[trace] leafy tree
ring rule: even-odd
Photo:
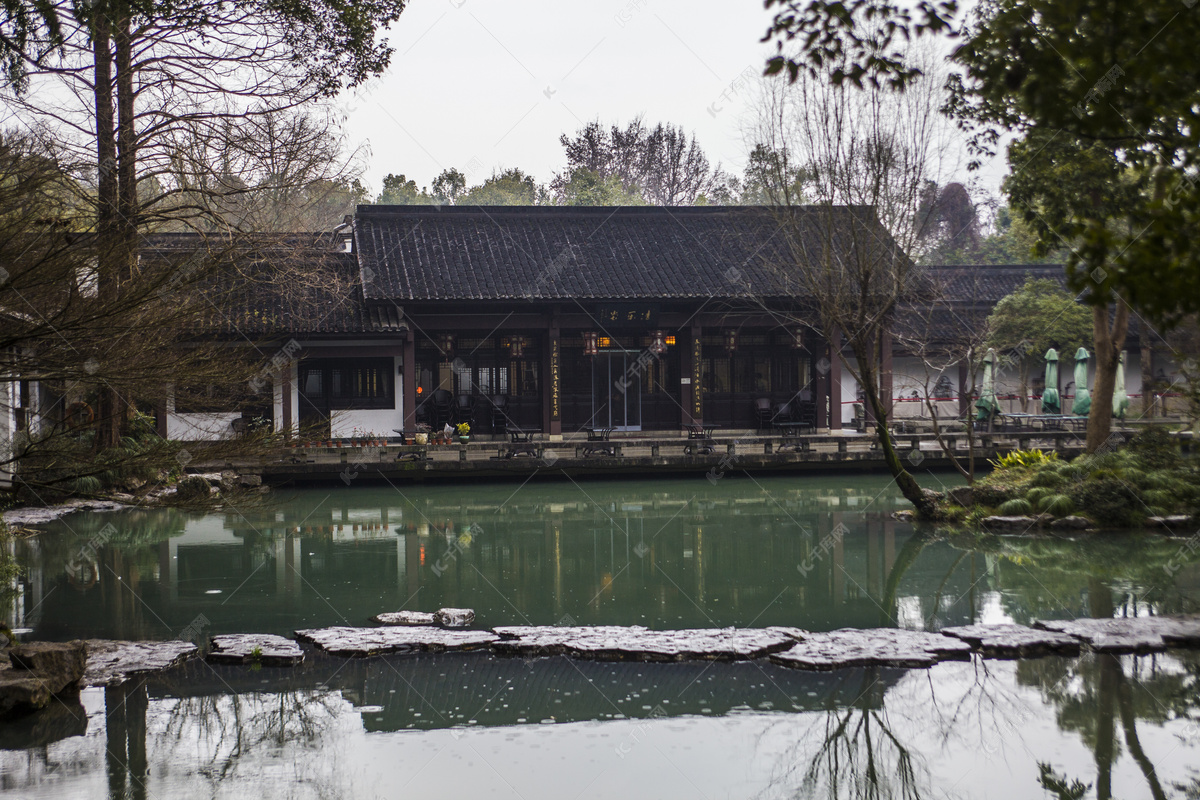
[[[1111,424],[1109,397],[1132,306],[1151,320],[1169,325],[1200,308],[1200,253],[1191,245],[1200,233],[1200,117],[1200,67],[1191,54],[1200,33],[1200,16],[1166,0],[1130,6],[1092,0],[995,0],[980,5],[970,17],[959,2],[921,3],[916,8],[873,0],[767,0],[779,8],[767,37],[778,41],[781,52],[768,63],[768,71],[819,75],[834,81],[884,83],[901,89],[922,73],[893,42],[928,33],[953,34],[961,39],[951,58],[957,69],[947,110],[972,134],[971,145],[978,154],[991,154],[1005,133],[1018,134],[1008,153],[1014,171],[1005,188],[1015,206],[1037,232],[1039,253],[1065,245],[1069,250],[1067,266],[1072,289],[1084,292],[1093,312],[1097,375],[1086,446],[1094,453],[1107,439]],[[798,52],[784,52],[789,43],[799,43]]]
[[[1028,277],[1022,286],[999,301],[988,318],[986,346],[996,348],[997,352],[1005,354],[1017,365],[1023,410],[1027,410],[1028,381],[1031,370],[1040,365],[1047,350],[1055,347],[1064,363],[1091,340],[1092,319],[1088,308],[1079,304],[1053,280]]]
[[[963,252],[969,258],[978,252],[982,239],[977,209],[965,186],[957,182],[948,183],[941,187],[930,181],[923,190],[917,210],[917,214],[920,226],[917,237],[918,245],[927,250],[926,260],[936,263],[945,263],[945,258],[939,258],[938,254],[953,252]]]
[[[720,169],[712,167],[694,135],[689,138],[682,127],[659,124],[650,129],[637,117],[624,128],[614,125],[607,129],[597,120],[588,123],[572,137],[563,134],[560,138],[567,158],[567,169],[552,180],[551,187],[561,201],[564,187],[579,170],[585,170],[595,174],[604,183],[616,177],[626,195],[641,195],[649,204],[666,206],[695,204],[699,197],[707,197],[725,181]]]
[[[545,188],[535,182],[534,178],[518,168],[512,168],[494,174],[479,185],[471,188],[459,199],[459,203],[485,206],[490,205],[537,205],[545,198]]]
[[[452,167],[445,170],[434,179],[431,189],[434,200],[437,205],[455,204],[466,191],[467,182],[464,174]]]
[[[635,187],[631,190],[627,188],[619,177],[615,175],[603,177],[593,170],[582,168],[578,168],[571,171],[566,179],[561,181],[556,193],[556,199],[559,204],[571,206],[642,206],[647,204]]]
[[[351,4],[330,1],[260,0],[219,4],[198,0],[129,3],[124,0],[34,3],[8,2],[0,25],[11,82],[5,98],[20,122],[45,137],[45,146],[75,164],[91,164],[92,178],[80,197],[93,203],[96,290],[103,300],[141,294],[126,285],[137,281],[142,232],[167,218],[201,229],[237,230],[230,220],[212,216],[228,205],[212,198],[241,196],[264,180],[247,180],[218,160],[196,156],[225,153],[231,130],[249,121],[266,119],[318,102],[385,70],[392,50],[378,35],[380,29],[399,17],[404,0],[372,0]],[[95,422],[97,449],[119,447],[137,399],[117,394],[114,381],[102,381]],[[140,193],[151,186],[160,193],[148,198]],[[280,189],[278,181],[264,181],[271,192]]]
[[[804,170],[791,162],[787,146],[775,148],[759,142],[753,148],[748,156],[739,200],[742,205],[804,204],[804,184],[807,177]]]
[[[415,181],[406,178],[405,174],[387,174],[383,180],[382,190],[375,200],[377,204],[400,205],[429,205],[434,202],[432,197],[423,189],[418,187]]]

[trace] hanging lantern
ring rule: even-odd
[[[651,342],[649,348],[650,352],[659,357],[666,352],[667,346],[665,340],[665,333],[660,330],[656,330],[651,333]]]
[[[587,331],[583,333],[584,350],[583,351],[585,356],[596,356],[598,353],[598,333],[594,331]]]
[[[735,329],[727,329],[724,333],[724,346],[727,352],[731,354],[737,349],[738,331]]]
[[[510,340],[510,357],[513,359],[520,359],[523,355],[523,349],[526,343],[524,336],[513,336]]]
[[[804,336],[803,329],[797,328],[792,331],[791,334],[790,346],[792,349],[799,350],[804,348]]]
[[[450,333],[441,333],[438,338],[438,347],[444,357],[448,358],[452,356],[455,339],[454,335]]]

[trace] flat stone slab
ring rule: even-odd
[[[676,661],[700,659],[709,660],[736,660],[757,658],[785,649],[795,643],[796,639],[783,630],[734,628],[652,631],[640,626],[508,626],[493,629],[502,638],[493,645],[496,652],[532,656],[565,654],[576,657],[611,660]]]
[[[228,634],[211,637],[211,649],[207,657],[213,663],[258,664],[268,666],[288,666],[300,663],[304,657],[303,651],[296,642],[277,635],[263,634]]]
[[[786,650],[769,656],[772,662],[789,667],[814,670],[829,670],[848,667],[872,666],[929,667],[943,660],[969,658],[973,648],[967,642],[936,633],[898,629],[843,629],[830,632],[812,633],[805,639]]]
[[[1088,644],[1090,648],[1098,652],[1121,653],[1137,653],[1161,651],[1173,646],[1188,647],[1200,647],[1200,614],[1190,616],[1160,617],[1105,618],[1099,619],[1083,618],[1069,621],[1059,620],[1044,620],[1035,622],[1034,626],[1041,629],[1059,632],[1078,638]]]
[[[462,628],[471,625],[475,619],[475,613],[473,609],[451,608],[442,608],[433,613],[435,623],[445,628]]]
[[[435,628],[413,627],[378,627],[374,628],[330,627],[321,629],[299,630],[294,633],[300,639],[311,642],[321,649],[333,655],[362,657],[392,653],[464,651],[487,648],[499,638],[489,631],[454,631]]]
[[[165,671],[179,665],[198,654],[199,649],[194,643],[179,641],[151,642],[138,642],[107,640],[87,640],[88,658],[83,680],[86,686],[116,686],[137,675]]]
[[[940,630],[941,634],[965,641],[978,650],[986,657],[1001,658],[1035,657],[1049,654],[1078,655],[1082,646],[1079,639],[1062,633],[1035,629],[1017,624],[1004,624],[988,625],[978,624],[974,625],[944,628]]]
[[[101,500],[72,500],[60,505],[41,507],[27,507],[14,509],[4,512],[2,516],[4,522],[11,526],[15,526],[45,524],[59,519],[70,514],[82,511],[115,511],[130,507],[120,502]]]
[[[436,624],[435,614],[427,612],[403,611],[381,613],[371,618],[371,621],[382,625],[395,626],[431,626]]]

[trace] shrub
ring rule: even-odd
[[[1044,487],[1035,487],[1030,489],[1025,493],[1024,498],[1034,507],[1038,506],[1040,500],[1045,497],[1055,493],[1052,489]]]
[[[1144,515],[1144,506],[1135,489],[1119,478],[1109,475],[1101,475],[1097,477],[1092,477],[1075,487],[1071,497],[1077,507],[1103,527],[1138,527]]]
[[[1024,468],[1037,467],[1057,462],[1058,457],[1056,452],[1047,453],[1043,451],[1034,449],[1035,450],[1017,450],[1001,455],[995,461],[989,462],[999,469],[1014,468]]]
[[[1155,508],[1169,512],[1179,505],[1179,499],[1177,494],[1167,489],[1153,489],[1144,492],[1143,498],[1146,504]]]
[[[1027,500],[1023,499],[1013,499],[1005,502],[1001,505],[998,510],[1001,515],[1008,516],[1025,516],[1031,514],[1033,510],[1031,503]]]
[[[1058,488],[1066,484],[1068,480],[1058,469],[1044,468],[1037,471],[1030,482],[1033,487],[1053,488]]]
[[[1073,513],[1075,509],[1074,504],[1069,495],[1063,494],[1054,494],[1043,497],[1038,507],[1042,512],[1051,514],[1057,517],[1062,517],[1067,516]]]
[[[1015,497],[1017,492],[1015,488],[1009,485],[985,483],[976,483],[974,490],[974,500],[977,505],[995,507]]]
[[[1181,461],[1178,444],[1162,426],[1153,426],[1141,430],[1130,439],[1128,449],[1147,469],[1159,469],[1177,467]]]

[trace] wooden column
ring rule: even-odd
[[[969,378],[969,365],[966,358],[958,363],[958,412],[960,417],[964,417],[969,413],[971,400]]]
[[[884,331],[881,335],[880,393],[883,407],[889,418],[891,418],[894,407],[893,343],[890,332]]]
[[[822,346],[816,349],[815,378],[814,398],[816,408],[815,427],[819,430],[829,429],[829,420],[832,411],[829,405],[829,398],[831,371],[831,360],[827,341]]]
[[[402,383],[403,429],[407,431],[416,431],[416,419],[417,399],[416,390],[418,369],[415,360],[415,341],[413,333],[410,329],[405,334],[402,359],[403,378]]]
[[[842,374],[841,351],[841,332],[835,330],[829,344],[829,403],[830,413],[829,426],[831,431],[842,429]]]
[[[683,368],[680,375],[689,380],[689,384],[681,387],[681,398],[685,411],[683,420],[685,425],[703,425],[703,395],[701,383],[702,375],[702,326],[697,323],[691,326],[683,359]]]
[[[561,411],[561,343],[559,322],[555,319],[551,321],[547,334],[547,345],[544,357],[543,414],[543,428],[554,441],[560,440],[562,434]]]

